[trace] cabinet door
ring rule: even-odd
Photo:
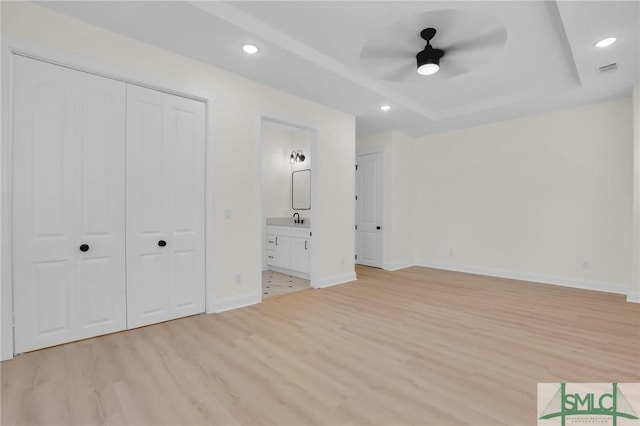
[[[312,240],[310,239],[306,239],[305,250],[305,268],[307,268],[303,271],[308,274],[312,273],[311,272],[311,250]]]
[[[205,107],[203,103],[129,84],[127,91],[127,267],[128,325],[131,328],[198,313],[204,311],[204,118]]]
[[[14,181],[13,213],[15,349],[17,353],[125,329],[126,323],[125,275],[124,163],[125,89],[124,83],[15,55],[14,59],[13,116],[13,159]]]
[[[292,238],[283,236],[276,236],[276,243],[274,265],[279,267],[284,268],[290,269],[292,262]]]
[[[276,248],[275,243],[275,236],[271,234],[267,234],[266,243],[267,241],[266,248],[266,264],[271,266],[275,265],[276,260],[275,251]]]
[[[292,261],[291,270],[297,271],[309,274],[309,257],[308,253],[309,245],[309,240],[300,238],[292,238]]]

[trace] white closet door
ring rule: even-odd
[[[132,328],[204,312],[204,172],[205,108],[204,103],[128,84],[127,93],[127,267],[128,327]]]
[[[205,107],[204,103],[176,96],[165,95],[169,121],[168,132],[171,142],[167,147],[170,167],[168,175],[170,183],[168,189],[169,207],[166,220],[166,233],[171,243],[169,250],[169,318],[177,318],[204,312],[205,308],[205,245],[204,240],[205,186]]]
[[[15,351],[18,353],[120,330],[126,327],[124,183],[124,159],[125,87],[124,83],[14,55],[13,118],[13,212]],[[87,251],[79,250],[84,243]]]
[[[382,221],[383,207],[382,196],[383,170],[382,153],[378,152],[370,154],[359,155],[357,159],[356,186],[357,197],[356,208],[356,247],[357,263],[363,265],[382,268]]]

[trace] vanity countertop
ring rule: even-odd
[[[300,224],[294,222],[295,219],[292,217],[273,217],[271,218],[267,218],[267,225],[280,226],[288,226],[298,228],[310,228],[310,218],[302,217],[301,218],[304,222]]]

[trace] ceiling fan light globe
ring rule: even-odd
[[[418,67],[417,72],[421,75],[431,75],[436,73],[439,69],[440,68],[438,64],[434,63],[425,63]]]

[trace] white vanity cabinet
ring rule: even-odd
[[[291,269],[291,252],[292,248],[291,237],[291,229],[287,227],[267,226],[267,265]]]
[[[297,229],[292,229],[291,248],[291,270],[298,271],[308,275],[310,272],[310,260],[311,246],[310,229]]]
[[[267,226],[267,264],[272,270],[308,279],[310,271],[310,260],[311,246],[310,229],[297,226]]]

